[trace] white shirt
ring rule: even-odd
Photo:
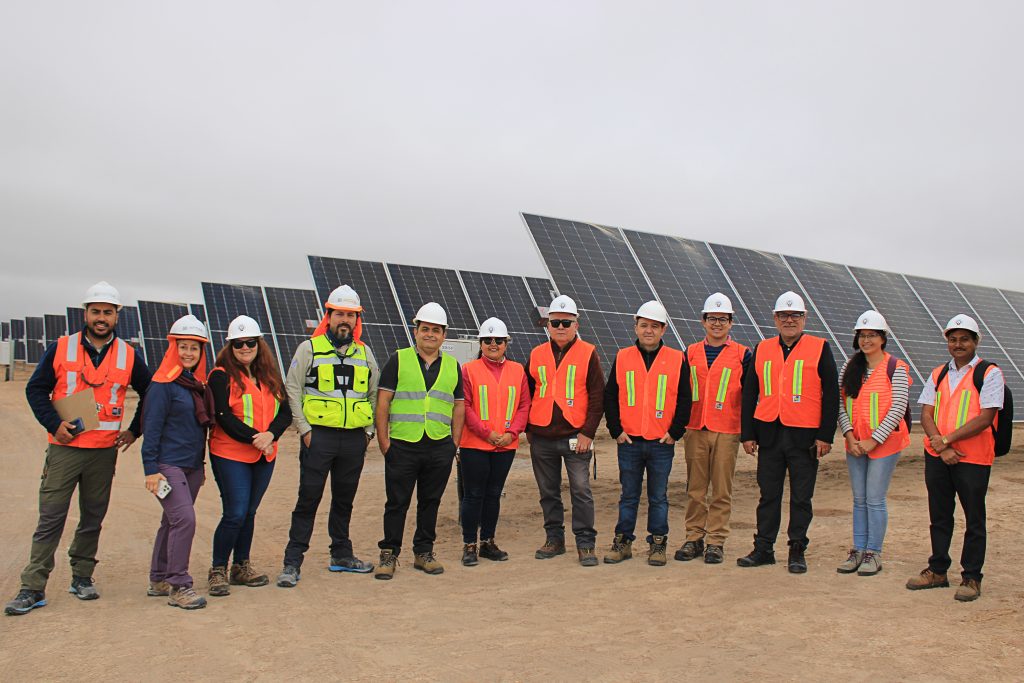
[[[992,408],[999,409],[1003,408],[1004,379],[1001,369],[994,366],[986,375],[980,393],[980,405],[981,409]],[[954,359],[949,362],[949,369],[947,377],[950,387],[955,388],[963,378],[977,366],[981,359],[976,354],[971,361],[960,369],[956,368]],[[928,377],[918,400],[918,404],[934,406],[936,389],[932,372]]]

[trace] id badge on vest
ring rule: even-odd
[[[511,421],[510,420],[506,420],[504,424],[504,426],[506,430],[510,429],[511,425]]]
[[[795,403],[800,403],[801,401],[801,395],[792,395],[792,402]]]
[[[656,410],[655,415],[656,419],[662,419],[664,415],[664,411],[660,410]]]
[[[715,405],[715,409],[720,411],[724,409],[724,404],[721,402],[716,402]]]

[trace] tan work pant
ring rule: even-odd
[[[687,487],[688,501],[685,519],[686,541],[705,540],[708,545],[723,545],[729,534],[732,492],[739,442],[739,435],[700,430],[688,430],[685,435],[685,456],[687,468]]]

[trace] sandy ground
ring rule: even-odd
[[[498,539],[512,560],[462,568],[454,478],[441,507],[438,552],[448,571],[437,577],[415,572],[407,549],[394,581],[381,583],[370,576],[328,573],[325,504],[297,589],[235,587],[230,598],[211,598],[208,609],[187,613],[145,596],[149,555],[161,509],[143,487],[138,444],[120,458],[96,576],[102,599],[86,604],[69,595],[66,550],[78,515],[73,507],[43,610],[0,620],[0,668],[3,680],[110,678],[120,680],[662,680],[674,679],[875,680],[1021,680],[1024,567],[1017,559],[1024,520],[1024,448],[997,462],[989,494],[989,547],[983,598],[972,604],[955,603],[952,588],[912,593],[903,588],[905,580],[925,566],[929,548],[922,454],[906,455],[898,466],[890,494],[890,524],[883,572],[874,578],[838,575],[833,567],[844,557],[850,538],[850,497],[844,460],[829,455],[819,474],[806,576],[790,576],[782,565],[740,570],[734,560],[750,548],[756,501],[753,458],[740,454],[732,528],[724,565],[673,562],[662,568],[648,566],[641,557],[616,566],[579,567],[573,553],[545,562],[532,558],[543,538],[542,522],[528,457],[519,456],[507,485]],[[5,601],[16,594],[36,520],[37,489],[46,441],[24,402],[23,381],[0,384],[0,514],[6,523],[0,529],[0,596]],[[280,463],[257,520],[254,561],[273,576],[278,571],[297,484],[296,438],[290,434],[282,447]],[[368,456],[351,528],[358,555],[374,560],[384,501],[382,457],[374,446]],[[613,444],[606,438],[598,442],[599,478],[595,481],[600,553],[607,548],[616,519],[618,488]],[[211,475],[198,500],[199,527],[191,559],[198,586],[204,591],[212,534],[219,517],[219,496]],[[681,447],[670,485],[670,553],[682,543],[685,470]]]

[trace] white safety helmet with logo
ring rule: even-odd
[[[230,322],[228,328],[227,341],[243,338],[263,337],[258,321],[246,315],[240,315]]]
[[[879,312],[872,310],[867,310],[858,319],[853,330],[876,330],[884,332],[889,331],[885,318]]]
[[[715,292],[706,299],[701,313],[707,314],[712,313],[734,314],[733,307],[729,298],[725,295],[719,292]]]
[[[193,339],[204,342],[208,341],[208,336],[206,326],[197,318],[194,315],[190,314],[180,318],[173,323],[170,329],[168,336],[180,339]]]
[[[117,289],[105,281],[100,281],[89,288],[86,293],[82,303],[85,308],[91,303],[107,303],[115,305],[119,311],[122,307],[122,303],[120,295]]]
[[[971,317],[966,315],[961,314],[956,316],[949,320],[944,330],[944,335],[948,335],[949,332],[956,330],[966,330],[972,332],[980,337],[980,329],[977,322]]]
[[[578,316],[578,311],[576,303],[573,299],[566,295],[559,295],[553,299],[549,307],[549,313],[565,313]]]
[[[777,300],[773,312],[802,312],[806,313],[807,310],[803,298],[798,294],[792,291],[787,291],[780,296]]]
[[[667,325],[668,315],[666,310],[662,304],[655,300],[646,302],[640,306],[634,317],[637,319],[644,318]]]
[[[492,337],[503,338],[508,338],[509,336],[506,324],[501,320],[495,317],[491,317],[484,321],[479,330],[478,338]]]
[[[447,327],[448,323],[446,313],[441,305],[435,302],[428,302],[421,307],[413,320],[413,324],[417,325],[421,322],[431,323]]]

